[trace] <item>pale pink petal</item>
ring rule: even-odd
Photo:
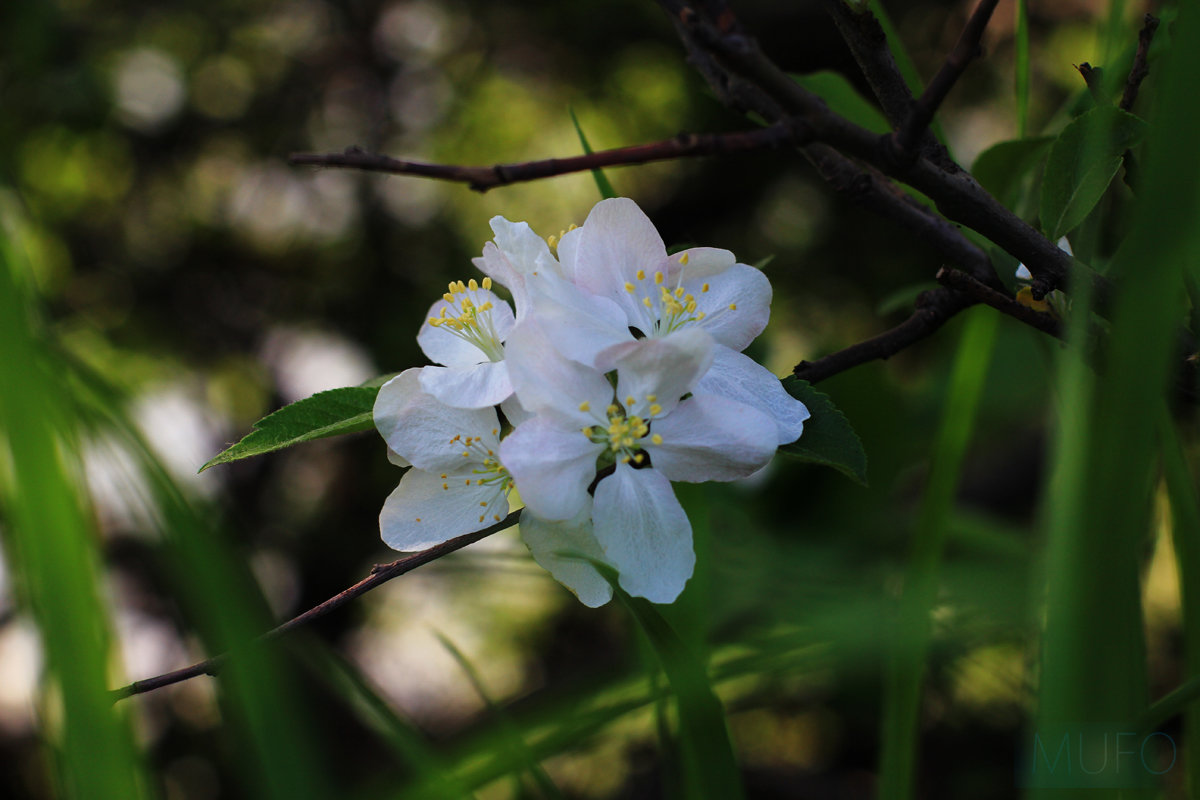
[[[776,449],[777,429],[772,419],[757,409],[723,397],[696,394],[681,402],[667,417],[654,420],[651,426],[651,439],[642,442],[654,468],[673,481],[701,482],[708,481],[730,481],[749,476],[769,462]]]
[[[615,473],[600,481],[596,489],[593,514],[595,535],[605,555],[605,560],[619,571],[621,587],[631,595],[644,597],[654,603],[671,603],[678,597],[694,570],[695,560],[690,523],[667,478],[655,469],[634,469],[618,462]]]
[[[574,519],[563,521],[542,520],[527,509],[522,516],[520,526],[521,536],[537,563],[550,572],[554,578],[575,594],[584,605],[594,608],[604,605],[612,598],[612,588],[588,560],[603,561],[603,553],[595,537],[591,519],[593,502],[589,499]]]
[[[717,342],[740,352],[762,332],[768,322],[772,292],[769,281],[761,270],[742,264],[736,264],[724,272],[704,279],[689,280],[683,288],[695,297],[698,312],[705,312],[700,324]],[[702,290],[706,284],[709,291]]]
[[[785,391],[779,379],[767,369],[743,354],[719,345],[714,350],[713,364],[695,386],[695,392],[722,396],[752,406],[772,418],[777,428],[776,445],[782,445],[795,441],[802,433],[805,420],[810,416],[808,409]]]
[[[391,449],[404,459],[419,468],[439,472],[458,468],[467,460],[474,460],[473,456],[464,457],[461,441],[467,437],[478,438],[485,448],[498,449],[498,419],[493,408],[463,409],[446,406],[420,388],[422,369],[409,369],[382,386],[376,399],[373,411],[375,425]]]
[[[563,279],[554,277],[533,283],[532,304],[538,319],[553,346],[568,359],[592,366],[601,350],[618,343],[632,340],[625,312],[616,304],[607,298],[589,293]]]
[[[573,518],[588,500],[587,490],[596,473],[596,458],[604,446],[592,442],[580,429],[563,427],[544,417],[536,417],[521,424],[504,439],[500,446],[500,460],[514,480],[522,500],[535,514],[549,520],[564,520]]]
[[[666,262],[666,250],[661,237],[650,220],[634,201],[627,198],[613,198],[604,200],[594,206],[581,229],[575,253],[575,282],[592,293],[603,295],[620,303],[626,294],[624,284],[633,279],[639,269],[653,272]]]
[[[598,358],[599,368],[605,370],[616,368],[618,372],[617,396],[626,407],[627,412],[644,417],[654,416],[650,406],[657,405],[661,407],[657,415],[669,413],[682,396],[690,391],[711,364],[713,345],[711,338],[699,328],[680,330],[666,337],[642,339],[607,349]]]
[[[499,404],[512,394],[512,385],[509,379],[506,362],[492,362],[488,361],[467,367],[447,367],[427,366],[422,370],[421,385],[424,390],[444,404],[459,408],[484,408]]]
[[[465,476],[449,474],[444,479],[441,474],[413,468],[406,472],[398,486],[388,497],[380,514],[381,539],[390,547],[405,552],[423,550],[448,540],[486,527],[505,517],[508,512],[508,503],[501,488],[494,485],[467,484]]]
[[[612,402],[612,388],[602,373],[593,368],[567,358],[554,347],[552,338],[535,317],[528,317],[513,330],[506,347],[506,362],[514,390],[522,406],[533,414],[552,413],[579,426],[592,424],[597,421],[596,413],[603,419],[603,409]]]

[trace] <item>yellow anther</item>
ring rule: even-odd
[[[567,229],[567,232],[574,230],[579,226],[574,223],[570,223]]]
[[[456,282],[451,281],[448,285],[448,293],[452,294],[457,292],[457,286]]]
[[[485,501],[480,501],[479,504],[481,507],[485,507],[489,504]]]
[[[636,278],[640,281],[645,279],[646,275],[645,270],[639,269],[636,274]]]
[[[709,291],[710,287],[709,283],[704,283],[701,288],[702,293],[706,293]]]
[[[632,406],[635,402],[635,398],[631,395],[626,397],[625,402],[626,407]]]
[[[635,285],[627,281],[624,285],[625,290],[630,293],[635,293]]]
[[[448,483],[445,483],[445,481],[442,485],[443,489],[448,491]]]
[[[675,298],[680,298],[685,294],[685,290],[681,287],[677,287],[673,294]]]
[[[428,319],[428,324],[432,327],[438,327],[442,322],[442,320],[438,318],[432,317]]]
[[[494,436],[498,435],[499,430],[494,428],[493,430],[492,428],[491,434]]]
[[[559,238],[555,235],[551,235],[547,237],[547,244],[551,250],[555,250]]]
[[[656,445],[661,445],[663,441],[662,435],[656,433],[651,436],[651,441]]]
[[[466,480],[465,478],[465,485],[469,486],[471,483],[471,479],[467,478]]]
[[[443,294],[443,300],[448,303],[452,303],[454,299],[451,293],[448,292]],[[443,308],[443,313],[445,310]]]
[[[499,521],[501,520],[501,516],[497,513],[493,514],[494,521]]]
[[[621,458],[622,463],[628,464],[631,460],[631,456],[627,455]]]
[[[443,473],[439,476],[444,480],[448,478],[446,477],[448,477],[446,473]]]
[[[418,517],[414,519],[417,522],[421,522],[421,518]]]
[[[482,287],[486,290],[490,290],[492,286],[492,279],[489,277],[485,277],[482,281]]]
[[[479,287],[477,281],[474,279],[470,279],[467,287],[471,290],[477,290]]]
[[[664,280],[664,274],[660,271],[656,271],[654,275],[654,281],[656,285],[662,284]]]
[[[648,394],[646,397],[647,402],[653,403],[657,401],[657,394]]]
[[[649,297],[645,297],[647,298],[643,298],[643,305],[648,308],[651,308],[653,304]]]
[[[586,426],[582,428],[581,427],[581,431],[586,437],[590,438],[592,435],[592,429],[590,426]]]
[[[606,414],[610,417],[617,413],[621,409],[615,404],[610,404],[606,409]]]
[[[637,464],[643,463],[645,459],[645,453],[640,452],[635,455],[634,459]]]
[[[656,416],[662,412],[662,406],[656,403],[649,406],[651,407],[649,408],[651,415]]]
[[[689,260],[689,255],[686,251],[680,255],[679,264],[682,266],[687,264]]]
[[[696,308],[696,304],[695,300],[690,300],[685,307],[685,311],[690,314],[695,312]]]
[[[485,520],[486,516],[486,514],[482,514],[479,518],[479,522],[483,522]]]
[[[470,455],[471,454],[467,451],[465,451],[461,454],[464,458],[468,458]]]
[[[578,409],[582,412],[586,412],[590,410],[590,404],[587,400],[579,404]]]
[[[697,320],[701,320],[705,318],[706,314],[705,312],[699,312],[697,315]]]
[[[458,293],[462,293],[466,291],[466,288],[462,280],[456,281],[456,290]]]
[[[732,311],[737,309],[736,303],[730,303],[728,307],[728,309]]]

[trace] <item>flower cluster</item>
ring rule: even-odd
[[[590,607],[607,603],[612,591],[592,562],[614,566],[624,590],[660,604],[675,600],[694,571],[691,526],[670,482],[730,481],[750,475],[767,464],[776,449],[800,436],[809,411],[784,391],[776,376],[741,352],[767,325],[771,290],[766,277],[725,250],[695,247],[669,256],[653,224],[631,199],[617,198],[597,203],[582,226],[543,241],[527,224],[493,218],[494,238],[474,262],[486,278],[454,283],[432,307],[417,337],[422,350],[437,365],[407,370],[380,388],[373,415],[396,464],[411,467],[386,502],[380,518],[383,541],[402,552],[423,549],[503,520],[517,491],[525,508],[519,529],[534,558]],[[509,290],[513,306],[492,291],[496,283]]]

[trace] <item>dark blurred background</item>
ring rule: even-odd
[[[253,576],[272,617],[282,620],[333,595],[394,555],[378,541],[377,511],[399,476],[373,434],[325,441],[196,474],[205,461],[282,403],[425,363],[414,339],[426,309],[450,280],[471,278],[493,214],[528,222],[544,236],[581,222],[599,194],[587,173],[475,194],[461,185],[286,166],[287,153],[360,147],[396,156],[477,165],[579,153],[570,109],[597,150],[693,132],[742,130],[753,124],[722,107],[687,64],[668,18],[650,0],[565,3],[493,0],[209,0],[150,4],[104,0],[15,0],[0,11],[0,226],[30,254],[51,333],[67,354],[120,388],[155,453]],[[878,752],[881,611],[891,602],[959,324],[933,338],[886,363],[868,364],[822,385],[858,429],[871,460],[871,487],[781,459],[756,484],[682,489],[710,565],[672,615],[683,629],[697,626],[717,665],[750,651],[776,657],[721,684],[752,797],[869,797]],[[632,681],[643,654],[621,609],[588,610],[540,571],[510,531],[396,581],[313,625],[294,648],[320,647],[344,660],[439,752],[452,750],[495,718],[438,636],[451,640],[513,716],[562,707]],[[1047,402],[1045,341],[1004,324],[979,432],[968,463],[930,669],[921,797],[1009,797],[1014,744],[1027,704],[1029,548]],[[728,247],[747,263],[763,262],[775,288],[772,323],[752,352],[778,374],[897,324],[942,263],[937,251],[828,191],[798,154],[774,152],[609,170],[614,187],[649,212],[668,243]],[[152,506],[122,445],[99,434],[82,443],[122,654],[113,685],[176,668],[205,655],[162,561]],[[253,797],[233,757],[215,683],[206,677],[128,701],[159,796],[188,799]],[[13,604],[11,580],[0,580],[0,797],[46,798],[36,633]],[[545,766],[566,797],[662,797],[667,782],[651,713],[643,708],[574,741]],[[324,768],[346,789],[388,797],[411,775],[340,695],[306,672],[299,657],[289,661]],[[987,52],[953,92],[940,119],[951,148],[964,165],[989,144],[1014,137],[1012,3],[1002,2],[985,39]],[[1097,2],[1034,4],[1031,132],[1039,132],[1082,87],[1072,64],[1096,59]],[[744,24],[785,69],[799,74],[831,69],[861,84],[852,60],[818,2],[733,2]],[[921,75],[930,77],[956,38],[972,3],[885,3]],[[1159,673],[1169,677],[1174,596],[1169,585],[1149,600],[1167,645]],[[517,796],[501,781],[478,796]]]

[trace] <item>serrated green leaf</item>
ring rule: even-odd
[[[976,159],[970,171],[981,186],[1008,208],[1014,208],[1018,199],[1018,191],[1024,178],[1045,158],[1055,140],[1052,136],[1012,140],[1001,142],[983,151]]]
[[[889,133],[891,128],[884,115],[874,103],[859,93],[852,83],[839,73],[827,70],[800,75],[792,75],[793,79],[802,86],[822,98],[833,111],[848,120],[860,126],[877,133]]]
[[[1120,167],[1122,154],[1139,143],[1146,133],[1147,124],[1134,115],[1114,107],[1098,106],[1072,121],[1056,139],[1051,149],[1043,179],[1040,212],[1043,230],[1051,240],[1056,240],[1076,227],[1098,203]]]
[[[607,177],[601,169],[591,169],[592,176],[603,199],[610,199],[618,196]],[[573,109],[568,109],[570,116],[584,152],[589,155],[593,152]]]
[[[833,403],[829,396],[816,390],[808,382],[792,377],[783,380],[783,386],[788,393],[805,404],[812,416],[805,422],[803,434],[796,442],[781,447],[780,451],[804,461],[832,467],[864,486],[867,485],[867,457],[861,441],[845,416]]]
[[[359,386],[342,388],[325,391],[283,407],[254,424],[253,430],[240,441],[223,451],[201,467],[201,472],[213,466],[275,451],[300,443],[322,438],[368,430],[373,427],[372,410],[379,386]]]

